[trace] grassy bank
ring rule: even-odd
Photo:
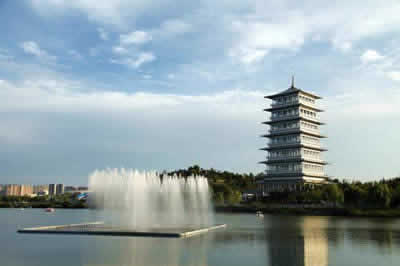
[[[331,208],[306,208],[302,207],[280,208],[264,206],[246,205],[233,205],[229,206],[225,205],[220,205],[215,207],[216,212],[233,213],[255,213],[256,211],[260,211],[267,214],[274,214],[297,215],[307,215],[330,216],[335,216],[358,217],[400,217],[400,209],[368,209],[348,208],[344,207],[338,208],[333,207]]]
[[[70,202],[53,202],[48,201],[44,202],[0,202],[0,208],[74,208],[78,209],[87,208],[86,204],[83,202],[77,201],[72,203]]]
[[[330,216],[361,217],[400,217],[400,209],[367,209],[339,207],[337,208],[328,208],[296,207],[284,208],[271,207],[267,205],[255,204],[251,205],[215,205],[215,211],[221,213],[247,213],[254,214],[258,211],[268,214],[298,215],[307,215]],[[67,202],[59,203],[61,202],[52,202],[49,201],[45,202],[0,202],[0,208],[56,208],[79,209],[88,208],[85,202],[78,201],[73,203]]]

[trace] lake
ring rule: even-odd
[[[225,223],[229,226],[224,230],[185,239],[169,239],[68,235],[47,235],[17,234],[16,230],[23,227],[88,222],[98,219],[96,210],[77,210],[59,209],[54,213],[46,213],[41,209],[0,209],[0,265],[10,266],[29,265],[69,265],[194,265],[239,265],[243,266],[258,265],[316,265],[320,266],[329,265],[400,265],[400,219],[358,218],[306,216],[290,216],[266,215],[262,218],[247,214],[216,214],[215,223]]]

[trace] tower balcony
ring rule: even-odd
[[[291,105],[295,105],[300,103],[299,99],[296,99],[296,100],[285,102],[272,102],[271,105],[272,108],[281,108],[291,106]]]
[[[282,162],[295,161],[305,161],[313,163],[322,164],[327,164],[325,161],[320,158],[310,157],[311,156],[297,155],[287,155],[285,156],[267,156],[266,161],[259,163],[263,163],[265,164]]]
[[[300,155],[287,155],[285,156],[267,156],[267,161],[270,162],[276,162],[286,160],[299,160],[303,157]]]
[[[325,124],[321,122],[319,116],[317,116],[315,117],[303,114],[299,114],[301,115],[299,117],[309,122],[313,122],[319,124]]]
[[[325,138],[325,136],[320,134],[320,131],[307,128],[308,127],[300,126],[302,127],[291,128],[271,129],[267,132],[270,134],[265,134],[260,136],[263,137],[270,137],[276,135],[280,135],[299,134],[304,133],[310,135],[320,138]]]
[[[326,177],[326,175],[322,172],[310,171],[306,171],[303,169],[284,169],[280,170],[266,170],[266,175],[269,176],[275,176],[294,175],[306,176],[315,177]]]
[[[302,174],[302,170],[300,169],[283,169],[281,170],[268,170],[266,171],[267,175],[274,175],[291,174],[289,175],[296,174]]]
[[[320,143],[315,143],[308,141],[301,141],[301,145],[302,145],[313,148],[320,149],[322,148]]]
[[[318,171],[312,171],[303,169],[303,171],[304,175],[311,176],[323,177],[325,176],[324,172]]]
[[[326,136],[321,135],[319,130],[310,129],[306,127],[301,126],[300,129],[300,131],[304,133],[309,133],[307,134],[315,136],[319,136],[323,138]]]
[[[261,123],[263,124],[267,124],[268,125],[277,123],[282,121],[301,120],[319,125],[323,125],[326,123],[321,122],[318,116],[316,117],[309,116],[305,115],[294,114],[292,115],[288,115],[271,117],[269,121],[265,121]]]
[[[306,107],[309,107],[313,109],[318,109],[316,105],[307,101],[297,98],[291,101],[283,102],[272,102],[271,107],[272,108],[283,108],[288,107],[293,105],[297,105],[300,104]]]
[[[320,158],[311,157],[307,156],[303,156],[303,160],[306,161],[314,163],[323,164],[327,164],[327,162]]]
[[[283,148],[287,148],[304,147],[317,150],[320,151],[326,151],[326,149],[324,148],[319,144],[306,141],[298,141],[294,142],[285,142],[273,143],[269,142],[268,145],[268,147],[261,148],[260,150],[268,151],[270,150]]]
[[[300,141],[296,141],[298,142],[283,142],[275,143],[269,142],[268,145],[269,148],[277,148],[281,147],[284,148],[289,147],[293,147],[291,146],[295,147],[300,145]]]
[[[294,128],[288,128],[274,129],[270,129],[269,132],[271,135],[276,134],[283,134],[298,133],[299,129],[298,127]],[[266,136],[265,134],[264,136]]]
[[[299,114],[295,114],[291,115],[279,116],[272,117],[272,115],[270,121],[273,122],[283,121],[287,120],[291,120],[298,119],[300,118]]]

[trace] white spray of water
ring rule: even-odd
[[[213,223],[213,209],[211,203],[208,183],[206,178],[201,176],[190,176],[185,178],[174,175],[174,176],[161,175],[155,172],[140,172],[136,170],[128,169],[108,169],[104,170],[96,170],[89,177],[89,189],[91,193],[89,197],[89,203],[91,207],[104,210],[104,215],[107,221],[113,225],[135,229],[176,227],[208,226]]]

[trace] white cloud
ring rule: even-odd
[[[128,26],[133,24],[137,17],[144,13],[151,11],[154,7],[163,8],[168,8],[169,0],[146,1],[118,0],[107,1],[91,0],[78,0],[74,1],[54,0],[30,0],[33,8],[40,14],[44,16],[58,16],[70,12],[79,12],[87,16],[88,20],[98,22],[96,23],[111,25],[120,28],[129,28]]]
[[[382,55],[378,52],[374,50],[368,49],[360,56],[361,61],[364,63],[368,63],[377,61],[381,60],[385,58],[386,57]]]
[[[395,81],[400,81],[400,71],[390,71],[385,74],[391,79]]]
[[[135,44],[140,45],[138,44],[143,44],[152,40],[152,37],[150,33],[143,31],[136,31],[126,34],[121,34],[120,37],[120,41],[121,45],[128,45]]]
[[[0,125],[0,142],[1,148],[20,144],[17,155],[8,153],[8,149],[4,149],[0,156],[7,156],[8,160],[18,160],[18,168],[23,167],[27,163],[31,163],[32,157],[37,162],[42,160],[47,161],[46,168],[34,168],[28,175],[40,175],[42,171],[50,171],[53,176],[59,171],[64,175],[73,177],[84,176],[97,165],[101,167],[128,166],[161,170],[187,166],[198,162],[204,167],[213,167],[219,169],[232,169],[243,172],[262,167],[256,163],[264,154],[256,149],[262,146],[262,139],[256,136],[264,127],[259,123],[264,115],[261,110],[264,104],[263,91],[229,90],[221,92],[194,96],[190,95],[138,92],[105,91],[80,88],[70,88],[76,85],[67,81],[51,79],[9,84],[9,89],[0,84],[0,111],[7,110],[7,115],[14,124],[6,123],[12,129],[4,130]],[[73,173],[66,172],[65,158],[71,157],[79,170]],[[182,143],[186,143],[179,151],[168,153]],[[33,149],[31,144],[40,144],[41,150]],[[31,121],[32,129],[27,130],[26,121]],[[15,132],[20,132],[28,136],[15,136]],[[129,161],[121,160],[121,152]],[[12,169],[11,163],[3,173]],[[87,156],[96,153],[102,156]],[[64,154],[60,158],[53,154]],[[18,175],[18,169],[12,175]],[[50,164],[57,165],[54,169]],[[188,140],[196,138],[195,142]]]
[[[162,36],[174,36],[192,31],[192,25],[182,20],[178,19],[171,19],[165,21],[161,24],[159,29],[155,30],[154,29],[155,34],[158,34]]]
[[[112,48],[112,52],[116,54],[125,54],[129,52],[127,48],[120,46],[113,46]]]
[[[107,32],[102,28],[97,28],[98,34],[99,32],[99,37],[103,40],[107,40],[109,39],[108,32]]]
[[[286,24],[272,23],[268,23],[261,21],[250,21],[240,20],[232,23],[232,31],[238,34],[239,38],[238,42],[230,49],[228,54],[233,58],[237,58],[242,62],[248,64],[261,61],[268,53],[272,49],[283,49],[294,50],[300,47],[304,42],[306,30],[304,23],[300,18],[292,17],[293,21]]]
[[[156,58],[153,53],[147,52],[143,52],[139,54],[136,61],[135,60],[134,65],[136,68],[145,63],[151,62],[155,60]]]
[[[33,41],[27,41],[22,43],[21,42],[20,46],[24,51],[25,53],[36,56],[38,58],[44,61],[54,61],[56,60],[56,56],[51,55],[46,51],[43,49],[41,49],[37,43]]]
[[[352,43],[349,41],[341,41],[333,40],[332,42],[334,46],[335,47],[337,48],[343,52],[347,52],[351,50],[352,48]]]
[[[118,59],[111,59],[110,63],[121,64],[122,64],[136,69],[142,66],[143,64],[152,62],[152,61],[156,60],[156,56],[153,53],[149,52],[140,52],[137,54],[135,54],[124,57],[122,57]]]
[[[18,84],[3,80],[0,80],[0,111],[10,111],[25,110],[38,111],[45,110],[50,111],[55,109],[66,112],[97,110],[111,111],[144,109],[164,106],[174,108],[177,106],[193,109],[193,105],[208,105],[223,112],[242,114],[255,111],[253,102],[264,103],[263,96],[265,92],[255,91],[247,91],[238,89],[232,90],[228,90],[213,94],[193,96],[189,95],[169,94],[142,92],[129,93],[116,91],[86,90],[80,82],[56,79],[39,79],[37,80],[26,80],[22,84]],[[143,78],[151,78],[151,75],[147,74]],[[23,101],[24,98],[29,98],[29,101]]]
[[[246,48],[242,47],[244,48],[240,48],[232,49],[230,50],[229,55],[233,58],[238,58],[242,63],[247,64],[251,64],[256,63],[260,61],[268,54],[268,50],[264,49],[256,49]]]

